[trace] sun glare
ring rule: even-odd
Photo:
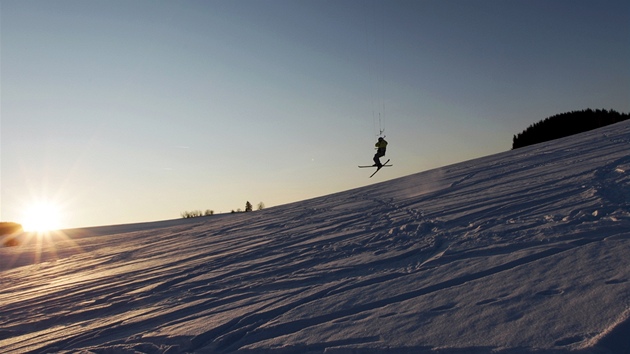
[[[25,210],[22,224],[24,231],[31,232],[45,232],[57,230],[61,227],[61,210],[58,205],[48,202],[39,202],[32,205]]]

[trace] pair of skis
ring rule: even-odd
[[[387,164],[390,160],[389,158],[384,164],[379,167],[377,166],[357,166],[360,168],[366,168],[373,167],[377,167],[376,171],[371,175],[370,174],[370,178],[376,174],[382,167],[390,167],[394,165],[387,165]]]

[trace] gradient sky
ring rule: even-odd
[[[630,1],[624,0],[426,0],[408,1],[332,0],[134,1],[0,0],[1,220],[19,222],[24,209],[38,200],[49,200],[63,206],[62,227],[80,227],[178,218],[183,211],[212,209],[218,214],[263,201],[268,207],[349,189],[511,149],[512,136],[537,121],[556,114],[589,108],[630,112]],[[370,163],[380,124],[390,144],[386,155],[394,165],[368,180],[371,170],[355,167]]]

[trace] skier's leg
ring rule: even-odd
[[[383,166],[382,165],[380,161],[380,157],[382,156],[382,154],[376,153],[374,156],[373,161],[375,162],[375,166],[379,167]]]

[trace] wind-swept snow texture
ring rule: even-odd
[[[502,353],[629,353],[630,341],[630,121],[582,134],[449,166],[358,189],[255,212],[109,227],[74,230],[40,241],[22,234],[24,245],[1,249],[0,308],[0,353],[84,352],[88,353]]]

